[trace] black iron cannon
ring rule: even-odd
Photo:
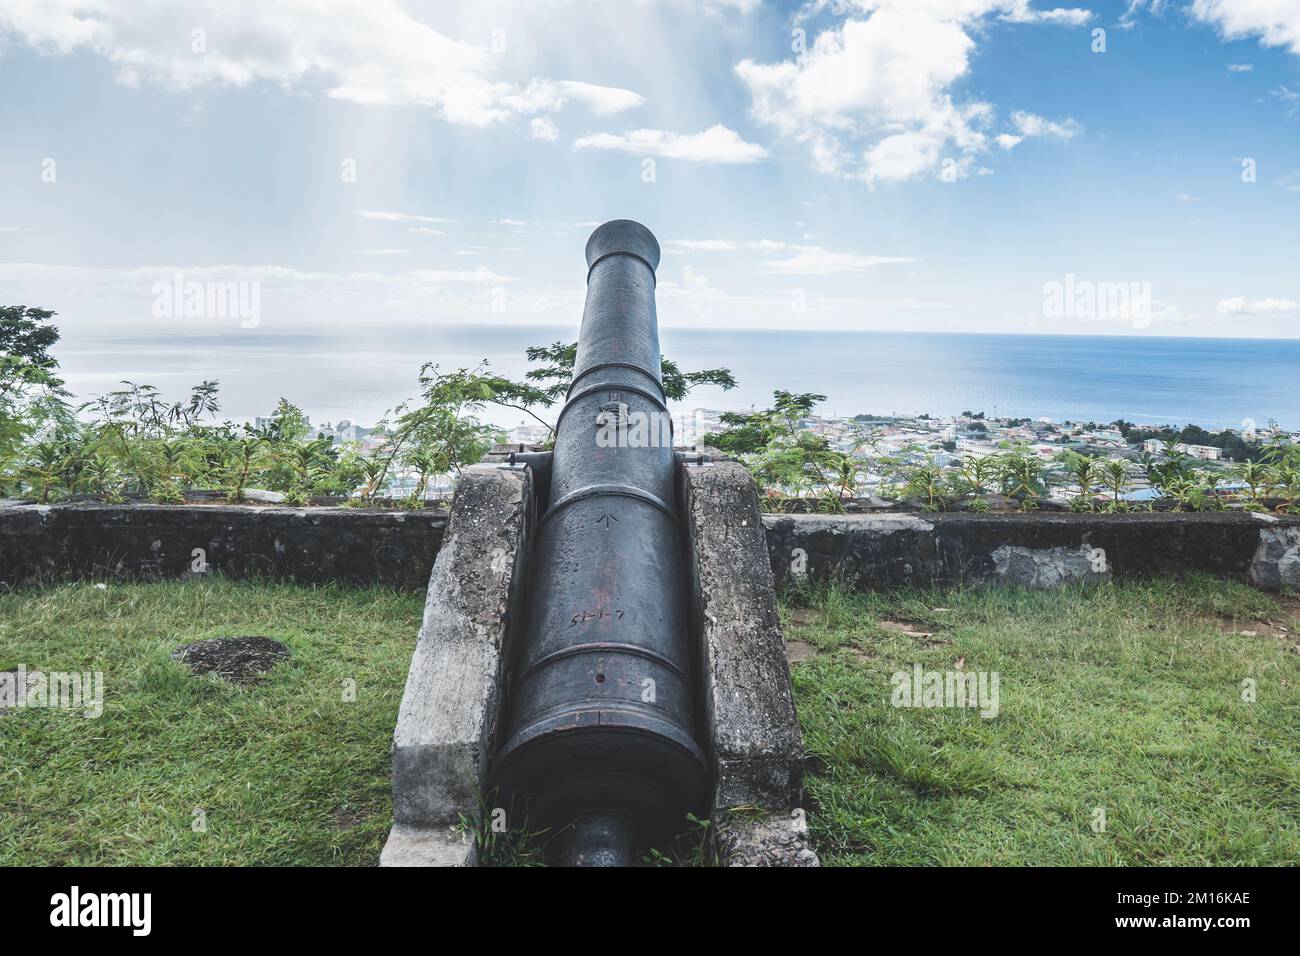
[[[561,839],[564,861],[573,865],[627,865],[635,849],[680,827],[688,811],[703,809],[708,793],[708,761],[696,741],[695,686],[673,450],[663,387],[654,292],[660,249],[653,235],[640,223],[620,219],[600,226],[586,243],[587,293],[571,386],[557,424],[553,455],[533,461],[544,474],[526,618],[519,632],[509,685],[505,734],[492,773],[503,799],[528,805],[529,821],[552,829]]]

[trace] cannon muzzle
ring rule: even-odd
[[[688,627],[681,519],[677,501],[671,423],[663,387],[654,292],[660,249],[652,233],[639,223],[618,219],[601,225],[586,243],[587,293],[572,382],[558,421],[545,502],[534,538],[526,617],[519,633],[507,694],[505,738],[494,760],[493,775],[503,800],[526,801],[530,820],[557,833],[565,862],[575,865],[627,865],[635,850],[680,828],[688,811],[702,809],[708,797],[708,761],[696,741],[695,660]]]

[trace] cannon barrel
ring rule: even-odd
[[[527,802],[530,826],[539,824],[559,834],[563,861],[573,865],[627,865],[635,848],[668,834],[707,799],[708,763],[696,740],[694,664],[687,620],[681,520],[676,499],[675,460],[663,385],[654,292],[660,249],[652,233],[638,222],[616,219],[597,228],[586,245],[587,293],[571,385],[557,424],[546,498],[534,538],[527,608],[510,678],[504,738],[492,771],[502,799]]]

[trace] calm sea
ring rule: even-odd
[[[1246,418],[1300,429],[1300,340],[1245,340],[1135,337],[689,330],[663,329],[663,351],[686,369],[723,366],[732,369],[741,384],[737,390],[700,389],[686,406],[742,409],[768,403],[774,388],[827,394],[823,410],[832,415],[980,411],[1003,416],[1108,421],[1121,417],[1139,423],[1187,423],[1238,428]],[[206,377],[221,380],[225,413],[235,419],[268,412],[282,394],[304,407],[317,422],[345,417],[370,424],[386,409],[415,393],[418,368],[426,359],[453,368],[487,359],[504,374],[523,374],[525,346],[574,338],[574,328],[430,325],[418,330],[369,328],[362,334],[256,335],[224,337],[170,335],[60,343],[58,350],[69,383],[81,398],[107,390],[122,378],[155,384],[171,395]],[[499,424],[514,424],[521,416],[507,411],[489,416]]]

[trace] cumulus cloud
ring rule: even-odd
[[[42,52],[65,55],[87,49],[113,62],[119,83],[132,86],[151,81],[179,91],[207,85],[240,87],[261,82],[308,90],[322,84],[327,96],[363,104],[411,105],[429,108],[448,122],[482,127],[518,115],[563,109],[570,101],[582,103],[598,115],[613,114],[641,104],[644,99],[632,91],[570,80],[535,79],[524,85],[502,82],[495,77],[499,56],[489,49],[453,39],[407,13],[395,0],[195,0],[184,5],[157,0],[5,0],[0,6],[0,34],[11,33]]]
[[[530,123],[530,138],[546,142],[555,142],[559,135],[558,129],[553,121],[545,117],[534,117]]]
[[[1066,140],[1071,139],[1082,131],[1082,126],[1071,118],[1059,123],[1025,111],[1015,111],[1010,118],[1017,134],[1003,134],[998,137],[999,144],[1008,149],[1028,138],[1045,137]]]
[[[992,22],[1080,24],[1088,21],[1090,12],[1072,7],[1038,11],[1025,0],[853,0],[846,4],[812,3],[806,12],[811,17],[826,8],[851,11],[843,22],[818,34],[811,47],[791,60],[766,64],[748,58],[736,65],[736,73],[751,91],[753,117],[807,146],[814,166],[821,171],[874,183],[910,179],[948,169],[956,179],[970,174],[977,156],[988,149],[995,111],[990,103],[955,101],[951,87],[968,74],[975,38]],[[1007,149],[1031,135],[1053,135],[1066,140],[1079,131],[1073,120],[1057,123],[1021,112],[1022,122],[1002,145]]]
[[[1300,311],[1300,301],[1275,298],[1251,299],[1244,297],[1236,297],[1218,301],[1216,313],[1223,315],[1247,315],[1289,313]]]
[[[1293,54],[1300,55],[1300,0],[1195,0],[1190,9],[1192,16],[1217,28],[1223,38],[1229,40],[1257,38],[1262,45],[1286,47]]]
[[[579,138],[574,145],[578,149],[587,148],[617,150],[635,154],[706,163],[746,164],[759,161],[768,157],[768,150],[760,145],[744,141],[735,131],[721,125],[716,125],[697,134],[685,134],[655,129],[637,129],[624,134],[598,133]]]
[[[520,92],[504,95],[502,100],[513,110],[523,113],[560,110],[567,106],[570,100],[582,103],[597,115],[604,116],[618,113],[642,105],[646,100],[638,94],[625,89],[601,86],[577,81],[557,81],[542,79],[533,81]]]

